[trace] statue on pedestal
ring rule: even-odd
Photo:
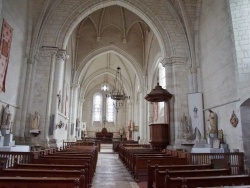
[[[10,130],[11,126],[10,128],[11,124],[11,120],[12,114],[10,112],[9,108],[9,104],[7,104],[3,111],[1,126],[1,129],[6,130]]]
[[[38,130],[40,125],[40,114],[39,116],[38,112],[34,112],[36,113],[33,115],[32,114],[31,126],[31,130]]]
[[[209,112],[210,112],[208,120],[210,124],[210,128],[211,128],[209,132],[210,138],[211,136],[213,137],[217,137],[218,132],[217,119],[217,114],[210,109],[209,108]]]

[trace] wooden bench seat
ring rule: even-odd
[[[4,169],[0,170],[0,176],[12,176],[29,177],[78,177],[78,179],[81,175],[85,175],[85,171],[83,169],[81,170],[54,170],[34,169],[21,169],[7,168],[9,169]]]
[[[165,180],[165,188],[183,188],[181,187],[189,188],[206,187],[219,186],[223,186],[242,185],[250,185],[250,176],[248,175],[239,175],[221,176],[217,176],[197,177],[186,177],[180,178],[182,177],[174,178],[169,177],[171,176],[166,175]]]
[[[214,168],[214,164],[213,163],[209,164],[195,165],[191,165],[187,164],[183,165],[162,165],[154,164],[152,165],[149,160],[148,163],[148,168],[147,173],[148,171],[148,177],[147,184],[148,188],[152,188],[153,184],[155,181],[155,170],[158,169],[159,171],[174,170],[187,170],[204,169],[212,169]]]
[[[15,171],[20,172],[20,170],[30,170],[45,171],[46,173],[46,170],[55,171],[74,171],[79,172],[83,170],[84,170],[84,172],[85,180],[86,184],[90,185],[92,180],[92,176],[89,171],[90,171],[90,167],[88,163],[87,163],[84,165],[69,165],[51,164],[21,164],[15,163],[13,167],[11,168],[5,169],[10,171],[12,169],[17,170]],[[56,174],[54,177],[58,177]],[[64,177],[68,177],[70,176],[66,176]]]
[[[131,173],[132,172],[135,170],[133,169],[135,165],[136,157],[142,156],[141,157],[157,156],[172,156],[168,154],[158,153],[131,153],[130,157],[128,161],[128,169]]]
[[[147,173],[148,161],[150,161],[150,164],[170,165],[182,165],[187,164],[187,160],[186,158],[182,158],[167,156],[158,156],[146,157],[137,156],[135,162],[135,167],[134,174],[136,181],[144,180],[147,179]]]
[[[168,170],[164,171],[160,171],[157,169],[156,168],[155,175],[155,188],[161,188],[165,186],[165,179],[166,175],[170,176],[171,177],[193,177],[210,176],[218,176],[227,175],[231,175],[231,171],[230,168],[226,168],[228,169],[213,169],[191,170],[184,170],[170,171]]]
[[[84,184],[84,176],[79,177],[81,178],[77,178],[57,177],[0,177],[0,187],[13,188],[86,188]]]
[[[34,162],[36,164],[53,164],[70,165],[83,165],[87,163],[89,166],[89,182],[91,182],[94,175],[94,170],[93,163],[91,163],[91,159],[89,158],[77,158],[72,160],[71,158],[40,158],[38,159],[34,159],[33,163]]]
[[[145,158],[146,157],[173,157],[168,155],[163,154],[153,153],[145,153],[147,154],[143,153],[140,154],[136,153],[138,154],[133,154],[133,156],[129,162],[128,166],[128,170],[132,173],[136,172],[135,171],[136,163],[136,159],[139,157]]]

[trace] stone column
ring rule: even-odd
[[[198,88],[197,73],[197,68],[195,67],[191,67],[189,71],[188,79],[189,83],[189,93],[196,93],[198,92]]]
[[[176,131],[174,131],[175,135],[174,139],[175,141],[178,135],[178,127],[180,124],[180,120],[184,112],[188,112],[188,103],[187,99],[188,89],[188,80],[187,82],[188,74],[186,68],[186,63],[187,59],[186,58],[172,57],[171,60],[173,67],[173,92],[174,98],[171,100],[174,100],[174,117],[173,115],[174,120],[174,124],[170,125],[172,127],[170,128]]]
[[[166,89],[167,89],[169,93],[173,94],[173,69],[172,62],[171,58],[164,58],[161,63],[165,67],[166,81]],[[165,123],[172,124],[173,124],[173,118],[169,115],[174,114],[174,109],[172,104],[171,106],[171,101],[167,102],[165,102],[165,109],[164,107],[165,113]],[[173,100],[172,98],[171,100]]]
[[[71,100],[70,107],[71,112],[70,113],[70,125],[68,127],[68,137],[70,140],[74,139],[73,134],[74,136],[74,132],[73,130],[75,129],[76,125],[77,114],[78,104],[78,96],[79,86],[81,85],[72,83],[71,86],[71,93],[70,91],[71,98],[70,96]],[[79,120],[82,121],[82,119]]]
[[[19,136],[21,140],[21,143],[25,141],[25,138],[23,137],[29,137],[27,131],[29,128],[30,124],[28,110],[29,112],[29,103],[32,91],[31,89],[32,81],[31,83],[32,79],[33,66],[36,62],[36,59],[32,58],[28,58],[27,60],[26,77],[24,88],[24,94],[22,104],[21,118],[20,127],[20,131],[16,130],[16,136],[19,131],[19,133],[18,138]]]
[[[49,146],[49,131],[51,122],[51,111],[52,95],[54,78],[55,66],[55,56],[57,52],[58,49],[55,47],[43,47],[42,52],[41,50],[41,55],[39,63],[43,62],[44,60],[49,67],[49,75],[48,92],[46,97],[47,101],[45,113],[44,114],[40,113],[41,118],[42,117],[45,116],[44,121],[42,120],[43,118],[40,119],[40,123],[41,137],[39,137],[44,139],[44,144],[45,146]],[[44,125],[44,127],[41,126]]]
[[[145,93],[145,92],[140,91],[139,98],[140,96],[139,101],[139,111],[140,109],[139,113],[141,114],[138,114],[140,118],[139,121],[139,133],[140,139],[143,139],[149,141],[149,125],[146,124],[146,120],[149,118],[147,118],[146,103],[147,102],[144,98],[146,94]]]
[[[52,115],[54,115],[53,135],[53,139],[56,139],[55,131],[56,129],[56,124],[58,124],[58,112],[61,112],[63,103],[62,98],[63,89],[64,71],[64,66],[66,57],[66,53],[65,50],[58,50],[56,56],[55,62],[54,79],[53,86],[52,103],[51,109]]]
[[[128,100],[126,106],[127,104],[127,113],[126,111],[127,115],[127,122],[126,120],[127,123],[125,127],[126,129],[125,130],[127,139],[129,140],[131,136],[131,131],[129,127],[128,126],[130,121],[132,121],[132,104],[131,100]]]

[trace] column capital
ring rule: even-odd
[[[51,56],[49,57],[54,56],[57,54],[58,51],[58,48],[56,47],[47,46],[43,46],[41,52],[41,56]]]
[[[187,62],[188,58],[186,57],[171,57],[172,64],[175,65],[179,65],[177,64],[182,65],[183,65]]]
[[[162,62],[163,67],[175,65],[179,64],[180,65],[184,64],[183,65],[187,62],[188,58],[186,57],[177,57],[171,56],[173,57],[167,57],[163,59],[162,58],[161,64]]]
[[[172,65],[172,61],[171,58],[164,58],[164,60],[163,58],[161,62],[163,66],[163,67],[170,66]]]
[[[68,55],[67,55],[65,50],[58,50],[56,54],[56,58],[61,60],[64,61],[68,58]]]
[[[79,89],[80,85],[81,84],[76,83],[72,83],[71,82],[70,87],[75,89]]]

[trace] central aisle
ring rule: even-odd
[[[124,166],[118,157],[118,153],[113,153],[111,149],[107,149],[106,145],[106,150],[102,147],[101,151],[98,156],[98,158],[96,170],[93,180],[92,184],[92,188],[139,188],[138,184],[136,183],[130,174]]]

